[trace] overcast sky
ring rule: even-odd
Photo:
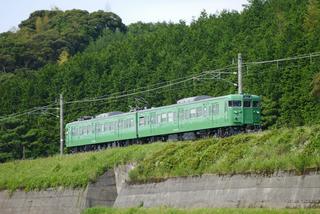
[[[167,21],[178,22],[179,20],[183,20],[189,23],[193,18],[197,18],[201,11],[205,9],[209,13],[216,13],[224,9],[231,10],[236,10],[240,11],[242,9],[242,5],[247,3],[247,0],[156,0],[158,1],[152,0],[1,0],[0,15],[0,32],[8,31],[12,27],[16,26],[23,20],[27,19],[30,13],[36,10],[44,9],[48,10],[55,6],[62,10],[77,9],[81,9],[89,11],[104,10],[111,11],[120,16],[125,24],[133,23],[138,21],[147,22]]]

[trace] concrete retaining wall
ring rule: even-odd
[[[96,183],[90,184],[84,189],[65,189],[61,188],[57,189],[50,189],[43,191],[30,191],[32,192],[16,191],[10,195],[8,191],[0,191],[0,213],[3,214],[79,214],[84,208],[96,206],[112,206],[117,196],[114,173],[111,169],[98,179]]]
[[[43,191],[33,191],[29,192],[17,191],[11,195],[6,191],[0,191],[0,213],[3,214],[64,214],[79,214],[84,208],[96,206],[133,207],[139,206],[150,207],[167,206],[181,208],[218,207],[228,207],[232,208],[241,207],[292,208],[320,207],[320,174],[313,174],[302,176],[297,176],[279,173],[269,177],[263,176],[246,175],[224,176],[206,175],[199,177],[173,178],[160,183],[155,183],[139,185],[129,185],[126,181],[128,178],[128,172],[133,168],[133,164],[119,167],[114,170],[110,170],[100,177],[96,183],[90,184],[84,189],[50,189]]]
[[[270,177],[237,175],[233,176],[222,176],[206,175],[199,177],[191,177],[170,179],[164,182],[139,185],[123,185],[114,204],[115,207],[132,207],[139,206],[150,207],[167,206],[181,208],[218,207],[228,207],[232,208],[241,207],[291,208],[314,207],[320,207],[320,175],[316,174],[303,176],[294,176],[286,174],[278,174]]]

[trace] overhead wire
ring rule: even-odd
[[[55,105],[54,102],[53,104],[45,105],[47,106],[34,107],[29,109],[22,112],[15,113],[8,115],[0,117],[0,121],[4,121],[9,119],[13,119],[21,116],[28,115],[29,115],[36,112],[46,110],[47,107],[50,107]]]
[[[153,92],[162,89],[177,85],[193,80],[201,80],[201,77],[219,72],[222,74],[230,74],[234,72],[223,72],[230,69],[237,68],[237,66],[230,65],[224,68],[214,70],[204,71],[199,74],[195,75],[191,75],[186,77],[177,78],[173,80],[168,81],[154,84],[150,86],[150,85],[138,88],[129,90],[124,92],[117,92],[107,95],[100,96],[95,98],[88,98],[80,100],[68,101],[64,104],[88,103],[88,102],[109,101],[116,99],[129,97],[132,96],[149,92]],[[313,53],[278,59],[260,61],[256,61],[243,63],[244,66],[255,65],[260,65],[265,64],[282,62],[308,58],[320,57],[320,52],[315,52]],[[54,105],[58,105],[54,103],[49,105],[40,107],[36,107],[17,113],[1,117],[0,116],[0,121],[14,118],[33,113],[34,112],[45,110],[45,108]],[[159,87],[149,88],[153,86],[157,86]],[[218,78],[211,78],[209,79],[220,79]],[[226,79],[221,78],[219,78],[224,81]],[[142,90],[146,88],[148,90]],[[227,80],[227,82],[231,82]]]
[[[109,100],[128,97],[135,95],[151,92],[161,89],[169,87],[183,83],[193,80],[195,80],[200,77],[210,74],[218,72],[221,72],[231,68],[230,66],[227,67],[223,68],[214,70],[201,72],[201,73],[197,75],[193,75],[183,79],[182,80],[173,82],[174,81],[169,81],[169,83],[165,85],[153,88],[150,88],[146,90],[140,91],[136,91],[131,93],[121,94],[117,96],[110,96],[102,98],[84,99],[82,100],[66,101],[65,104],[84,103],[89,102],[93,102]]]

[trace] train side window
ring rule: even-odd
[[[123,129],[124,127],[124,121],[123,120],[119,120],[119,129]]]
[[[214,115],[218,115],[219,113],[219,105],[220,104],[216,103],[212,105],[212,114]]]
[[[140,116],[139,119],[139,126],[144,126],[145,124],[145,120],[144,116]]]
[[[169,123],[174,121],[174,116],[173,112],[169,112],[168,115],[168,121]]]
[[[202,117],[203,113],[203,111],[202,107],[197,107],[196,112],[196,116],[198,117]]]
[[[95,130],[96,128],[96,133],[100,133],[101,131],[101,129],[100,124],[96,124]]]
[[[167,122],[167,113],[163,113],[162,115],[161,113],[161,123]]]
[[[208,116],[208,110],[206,106],[204,106],[203,109],[203,116],[206,117]]]
[[[156,124],[156,116],[153,114],[151,114],[150,117],[150,123],[152,124]]]
[[[250,108],[251,106],[251,101],[247,100],[246,101],[245,100],[243,104],[245,108]]]
[[[179,119],[180,121],[184,120],[184,111],[182,110],[180,111],[179,112]]]
[[[186,120],[190,118],[190,111],[189,110],[185,110],[184,113],[184,117]]]
[[[173,112],[173,121],[177,121],[177,112]]]
[[[195,118],[197,115],[197,110],[195,109],[191,109],[190,112],[190,118]]]
[[[253,101],[252,105],[253,103],[253,107],[254,107],[257,108],[255,107],[260,107],[260,102],[258,101]]]

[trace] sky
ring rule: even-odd
[[[152,0],[1,0],[0,15],[0,32],[4,32],[7,31],[13,27],[17,27],[20,22],[28,18],[33,11],[42,9],[49,10],[55,6],[62,10],[77,9],[82,9],[90,12],[99,10],[110,11],[115,13],[120,16],[126,25],[140,21],[145,22],[160,22],[164,21],[178,22],[182,19],[188,23],[199,16],[201,11],[205,9],[207,13],[214,14],[224,9],[241,11],[243,4],[247,4],[247,0],[156,0],[158,1]]]

